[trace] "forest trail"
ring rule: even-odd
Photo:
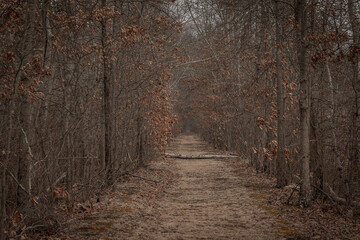
[[[244,185],[243,181],[246,176],[239,175],[226,161],[217,159],[198,159],[194,160],[178,159],[154,161],[147,167],[158,174],[146,177],[154,179],[162,178],[167,174],[160,174],[165,169],[171,169],[173,174],[171,183],[160,187],[153,183],[139,179],[133,179],[128,182],[119,184],[118,189],[113,195],[112,199],[108,199],[109,206],[107,211],[84,218],[75,229],[78,238],[97,239],[240,239],[285,239],[279,233],[277,222],[272,215],[260,208],[256,199],[252,197],[251,191]],[[168,152],[193,155],[214,153],[214,150],[197,136],[190,134],[183,134],[176,138],[168,149]],[[153,193],[145,195],[146,191]]]
[[[233,169],[222,160],[216,159],[198,159],[194,160],[180,159],[174,159],[179,177],[171,188],[167,190],[167,197],[161,201],[158,208],[154,211],[154,215],[147,218],[141,225],[138,231],[143,234],[144,239],[280,239],[272,231],[272,223],[268,221],[266,214],[257,208],[248,189],[242,183],[241,179],[234,173]],[[197,155],[210,154],[215,152],[196,135],[185,134],[177,138],[168,151],[175,153],[186,155]]]

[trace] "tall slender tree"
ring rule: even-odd
[[[306,206],[310,205],[311,201],[310,171],[310,140],[309,136],[310,126],[310,84],[309,80],[307,76],[307,63],[306,61],[307,51],[305,43],[305,36],[307,25],[307,19],[306,0],[296,0],[295,12],[296,34],[297,58],[299,71],[298,75],[300,86],[300,124],[301,138],[300,142],[301,150],[301,199],[302,203]]]
[[[275,21],[276,27],[276,44],[275,48],[276,66],[277,89],[276,93],[277,99],[277,143],[278,147],[277,152],[277,162],[276,166],[277,178],[277,186],[282,187],[286,186],[287,182],[286,170],[285,153],[284,155],[285,147],[285,131],[284,118],[285,108],[284,87],[282,71],[282,66],[280,54],[281,54],[282,43],[281,36],[281,25],[280,2],[275,0],[275,15],[276,23]]]
[[[103,72],[103,88],[104,120],[104,125],[105,129],[104,136],[104,156],[106,179],[108,184],[111,185],[113,182],[113,178],[112,174],[113,168],[113,158],[112,154],[113,149],[112,144],[113,144],[112,133],[112,120],[111,95],[112,81],[110,71],[110,51],[108,46],[109,42],[107,34],[108,20],[108,16],[104,15],[101,22],[101,40],[102,50]],[[106,11],[107,5],[107,0],[101,0],[101,6],[104,11]]]
[[[349,181],[352,181],[360,179],[359,167],[360,147],[360,94],[359,61],[359,57],[356,53],[360,48],[360,21],[356,9],[355,1],[351,0],[348,0],[347,4],[350,21],[351,28],[352,32],[352,49],[353,53],[352,60],[352,71],[351,88],[353,92],[353,96],[351,116],[350,139],[351,145],[350,149],[349,164],[349,174],[350,178]]]

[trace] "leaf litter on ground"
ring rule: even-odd
[[[253,191],[252,197],[262,201],[260,208],[265,209],[270,213],[276,215],[280,223],[284,224],[284,233],[288,233],[290,239],[352,239],[350,240],[360,239],[360,211],[353,208],[339,205],[323,198],[319,198],[314,201],[311,207],[305,208],[298,206],[299,192],[295,190],[288,204],[288,200],[292,192],[294,187],[276,188],[276,179],[263,173],[259,173],[251,166],[240,161],[228,158],[228,162],[239,176],[243,176],[245,182],[245,186]]]

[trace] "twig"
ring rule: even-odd
[[[76,159],[100,159],[97,157],[62,157],[60,158],[56,158],[57,160],[61,160]]]
[[[51,190],[49,189],[54,186],[64,178],[68,175],[67,174],[65,171],[55,182],[50,185],[52,186],[49,186],[46,190],[47,192]]]
[[[31,196],[30,194],[21,183],[19,183],[17,179],[11,171],[7,169],[3,163],[1,161],[0,163],[1,165],[6,171],[13,179],[22,190],[29,196]]]
[[[335,203],[335,201],[333,197],[327,193],[322,190],[322,189],[315,185],[312,184],[310,185],[324,194],[326,196],[334,203]]]
[[[296,192],[294,191],[299,189],[297,189],[301,182],[300,180],[300,182],[296,184],[294,188],[292,188],[292,191],[289,197],[286,202],[287,205],[289,205],[290,201],[291,197],[292,199],[293,193]]]
[[[214,57],[210,57],[208,58],[197,60],[192,61],[183,63],[176,66],[177,67],[190,64],[198,63],[208,61],[214,59]]]
[[[25,131],[21,125],[20,124],[19,122],[19,126],[24,136],[25,143],[27,144],[28,148],[28,152],[32,160],[33,158],[34,160],[34,155],[32,153],[31,147],[29,142],[28,139],[27,135]]]

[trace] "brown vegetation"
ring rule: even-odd
[[[360,33],[360,2],[356,0],[250,0],[246,1],[234,0],[81,0],[77,1],[33,0],[0,0],[0,144],[0,239],[19,238],[37,234],[52,234],[62,227],[66,215],[87,210],[81,204],[106,191],[110,191],[123,177],[136,176],[133,171],[164,154],[169,136],[188,131],[196,132],[220,151],[244,158],[257,171],[276,178],[276,186],[281,190],[293,185],[288,203],[303,207],[314,205],[340,205],[356,213],[360,205],[360,85],[359,73]],[[219,152],[213,155],[220,158],[227,155]],[[193,159],[206,157],[190,155]],[[150,182],[157,179],[141,179]]]

